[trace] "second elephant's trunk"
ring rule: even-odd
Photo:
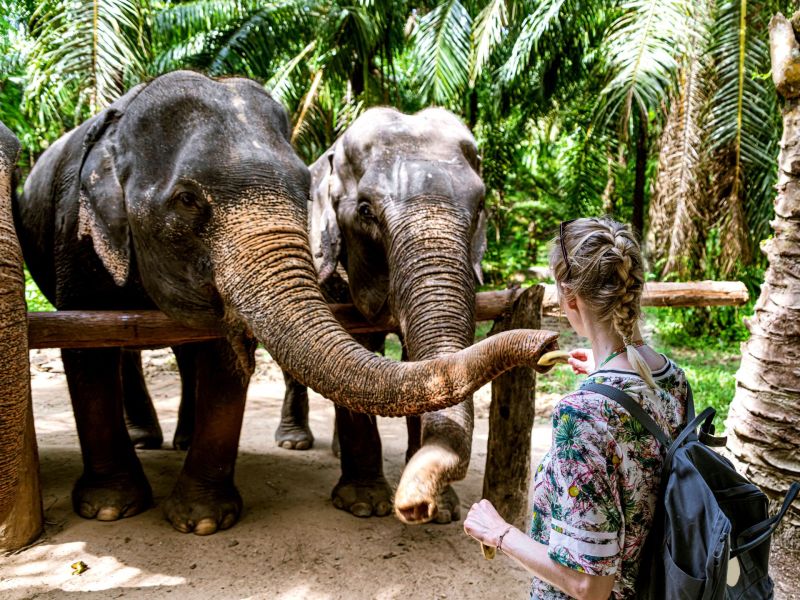
[[[218,288],[230,312],[229,321],[242,320],[265,346],[275,360],[298,380],[334,402],[351,410],[386,416],[408,416],[441,409],[460,403],[483,385],[509,369],[519,366],[535,366],[541,354],[556,347],[556,333],[546,331],[518,330],[495,336],[462,351],[429,361],[405,363],[388,360],[363,348],[341,327],[322,298],[313,265],[302,210],[287,211],[276,198],[262,197],[255,208],[218,209],[215,229],[209,236]]]

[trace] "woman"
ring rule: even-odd
[[[643,544],[651,525],[662,461],[660,444],[619,405],[605,396],[578,390],[561,399],[554,409],[552,446],[536,470],[534,478],[534,506],[529,536],[505,522],[486,499],[473,506],[465,521],[465,531],[486,545],[498,548],[534,574],[531,597],[544,600],[573,597],[581,599],[633,599]],[[572,350],[569,362],[576,373],[588,374],[588,380],[620,388],[640,403],[662,428],[674,437],[685,418],[687,386],[683,370],[642,342],[638,324],[644,278],[640,248],[626,226],[606,218],[587,218],[564,222],[550,252],[550,266],[556,280],[561,307],[576,333],[591,339],[592,350]],[[595,371],[594,356],[602,360]]]

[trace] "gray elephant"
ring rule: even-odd
[[[445,355],[471,345],[474,337],[474,283],[482,281],[481,260],[486,244],[485,235],[484,186],[480,177],[476,140],[454,114],[439,108],[426,109],[412,116],[387,108],[367,110],[312,167],[311,246],[322,287],[335,275],[339,263],[344,269],[353,303],[367,320],[373,322],[393,317],[400,326],[405,358],[415,361]],[[416,523],[434,520],[443,524],[460,518],[460,501],[448,483],[464,478],[469,463],[473,425],[473,408],[471,396],[458,406],[408,419],[409,442],[407,464],[394,497],[395,512],[405,522]],[[391,511],[392,491],[382,472],[381,443],[374,418],[336,407],[336,423],[341,451],[342,476],[332,493],[334,504],[359,516],[384,515]],[[307,400],[301,387],[289,378],[281,425],[276,434],[279,444],[290,447],[312,439],[306,424]],[[375,351],[383,347],[383,336],[359,340]]]
[[[59,309],[160,309],[185,325],[224,325],[227,338],[190,345],[187,356],[192,369],[183,374],[195,392],[197,407],[192,443],[176,485],[162,507],[177,530],[207,535],[236,522],[243,504],[234,483],[234,468],[247,385],[253,366],[254,344],[258,338],[288,373],[332,400],[356,411],[400,416],[441,409],[463,401],[481,384],[519,364],[534,365],[540,355],[555,344],[555,333],[520,330],[475,346],[462,353],[419,363],[392,362],[358,345],[337,323],[320,293],[306,231],[310,173],[290,146],[288,115],[258,84],[238,77],[216,81],[192,72],[173,72],[139,86],[51,146],[38,161],[25,184],[24,195],[14,206],[16,227],[30,271],[45,295]],[[73,506],[82,517],[112,520],[136,514],[151,505],[152,494],[126,429],[122,411],[125,383],[120,349],[63,350],[62,355],[80,439],[85,470],[73,488]]]

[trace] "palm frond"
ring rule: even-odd
[[[412,41],[417,85],[420,94],[426,101],[446,105],[456,99],[465,90],[469,77],[472,20],[465,8],[458,0],[445,0],[421,18],[414,32]]]
[[[603,46],[605,57],[604,69],[607,74],[607,83],[602,91],[603,101],[598,104],[599,109],[594,121],[602,128],[615,120],[619,121],[625,138],[633,109],[646,118],[650,110],[654,110],[667,101],[675,89],[678,70],[678,56],[684,52],[694,30],[686,0],[627,0],[620,5],[622,12],[608,31]]]
[[[777,97],[772,84],[759,75],[770,70],[769,53],[766,35],[768,19],[774,8],[769,1],[749,6],[742,0],[728,0],[719,4],[710,53],[715,63],[717,88],[712,100],[707,128],[709,132],[707,150],[717,168],[712,175],[719,217],[722,225],[723,270],[729,273],[738,261],[745,264],[755,255],[756,243],[768,235],[774,185],[780,125]]]
[[[54,112],[63,95],[79,95],[77,103],[87,104],[92,114],[106,106],[124,91],[126,85],[137,81],[144,76],[149,43],[145,20],[147,8],[144,2],[133,0],[113,0],[85,2],[71,2],[67,0],[51,0],[41,3],[32,17],[32,36],[35,41],[29,60],[29,68],[33,73],[26,94],[26,102],[30,105],[41,103],[50,105],[46,110]]]
[[[474,86],[476,81],[494,49],[504,38],[504,31],[508,23],[508,14],[505,0],[491,0],[477,16],[474,22],[472,32],[472,42],[473,50],[471,62],[469,86]]]

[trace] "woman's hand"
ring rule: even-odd
[[[589,349],[582,348],[569,351],[570,358],[568,359],[568,363],[576,374],[589,374],[595,370],[595,363],[592,350]]]
[[[483,499],[472,506],[464,522],[464,530],[469,535],[487,546],[493,547],[497,547],[499,536],[507,530],[509,525],[498,513],[490,501]]]

